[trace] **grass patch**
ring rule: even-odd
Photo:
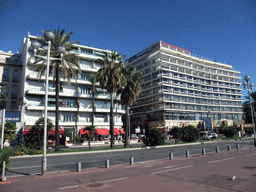
[[[220,139],[223,140],[241,140],[243,138],[247,138],[245,137],[241,137],[235,136],[231,138],[227,138],[225,137]]]

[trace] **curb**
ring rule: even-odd
[[[124,151],[141,150],[150,149],[161,148],[174,147],[181,146],[192,145],[205,144],[205,142],[197,142],[195,143],[177,144],[172,145],[156,146],[149,147],[147,146],[139,148],[123,149],[104,150],[94,151],[75,152],[60,153],[52,154],[47,154],[47,156],[57,156],[68,155],[85,154],[97,153],[108,152]],[[12,157],[14,156],[9,157],[12,159],[23,158],[30,158],[43,157],[43,154],[39,154],[41,155],[32,155],[16,156]],[[207,141],[207,143],[216,143],[221,142],[226,140],[216,140],[214,141]],[[249,138],[243,138],[246,139],[251,139]],[[232,140],[230,141],[234,141],[236,140]]]

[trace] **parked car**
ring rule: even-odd
[[[208,135],[204,135],[203,138],[204,140],[208,140],[213,139],[218,137],[219,136],[215,133],[211,133]]]

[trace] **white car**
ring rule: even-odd
[[[203,138],[204,140],[208,140],[213,139],[218,137],[219,136],[215,133],[211,133],[208,135],[204,135]]]

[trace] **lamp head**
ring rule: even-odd
[[[32,45],[34,56],[36,54],[38,49],[39,49],[40,45],[39,42],[35,41],[32,41],[31,43],[31,47]]]
[[[247,74],[244,78],[244,79],[247,83],[250,79],[250,76],[247,76]]]
[[[253,83],[249,83],[249,87],[252,91],[254,84]]]
[[[58,47],[57,51],[59,52],[60,56],[61,60],[62,59],[66,51],[66,48],[62,46]]]
[[[44,37],[46,41],[53,41],[55,38],[55,36],[53,32],[51,31],[44,31]]]
[[[242,83],[242,84],[246,90],[246,87],[247,83],[245,82]]]

